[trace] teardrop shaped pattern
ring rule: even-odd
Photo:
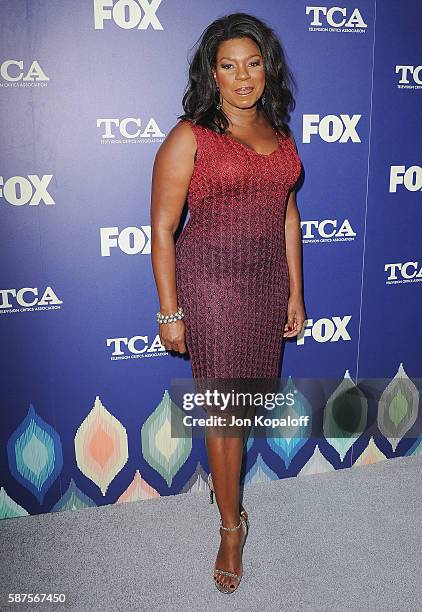
[[[3,487],[0,487],[0,519],[15,518],[25,516],[29,514],[23,507],[18,504],[8,495]]]
[[[101,501],[85,494],[72,478],[65,492],[52,507],[44,503],[45,495],[62,473],[63,464],[62,445],[58,432],[36,412],[31,403],[27,414],[7,441],[8,474],[2,476],[7,485],[0,488],[0,519],[27,516],[30,510],[18,502],[22,485],[42,506],[41,512],[73,510],[101,505]],[[366,427],[367,401],[360,389],[356,389],[347,371],[342,382],[329,399],[324,411],[324,433],[343,461],[349,450],[358,447],[361,453],[353,465],[358,466],[372,464],[387,458],[377,445],[388,439],[395,453],[399,441],[403,441],[417,419],[420,392],[407,375],[401,363],[395,376],[383,392],[378,408],[378,427],[383,435],[367,440],[364,435],[360,436],[359,443],[351,448],[359,432]],[[81,473],[94,482],[104,497],[110,483],[128,462],[128,436],[121,422],[110,413],[96,396],[94,407],[77,430],[74,440],[76,463]],[[145,460],[170,486],[176,474],[189,458],[192,451],[190,429],[185,430],[180,424],[185,412],[172,402],[166,390],[161,402],[144,423],[141,432],[142,451]],[[295,465],[299,465],[301,456],[309,457],[305,446],[316,443],[297,430],[291,437],[254,437],[254,426],[245,448],[246,452],[257,447],[255,461],[245,476],[244,485],[280,479],[296,457]],[[152,499],[164,494],[150,484],[135,467],[133,480],[114,503]],[[313,474],[342,468],[332,456],[323,456],[331,449],[324,444],[314,448],[311,456],[302,467],[295,468],[297,475]],[[207,473],[198,460],[195,470],[176,492],[208,492]],[[297,411],[290,416],[310,414],[312,406],[308,399],[297,390],[289,377],[284,393],[295,392]],[[400,455],[413,456],[422,454],[422,436],[407,436],[412,445]],[[264,458],[274,461],[274,453],[281,458],[280,467],[274,472]],[[14,489],[7,480],[11,475],[19,485]],[[73,456],[67,458],[69,465],[74,463]],[[275,413],[282,418],[282,410]],[[351,454],[350,465],[354,458]]]
[[[402,363],[400,363],[397,373],[387,386],[380,398],[378,409],[378,428],[381,433],[390,443],[394,452],[395,452],[400,439],[408,432],[416,421],[418,413],[419,397],[419,392],[417,388],[407,375],[405,371]]]
[[[128,487],[120,496],[115,503],[120,503],[152,499],[160,497],[160,494],[143,479],[139,471],[140,470],[136,470],[134,477],[131,483]]]
[[[367,425],[368,403],[366,398],[361,390],[352,380],[348,370],[347,370],[342,381],[331,395],[327,402],[324,410],[323,429],[324,434],[328,442],[339,454],[341,461],[343,461],[348,451],[354,443],[366,429]]]
[[[334,466],[323,456],[317,444],[314,450],[314,452],[307,462],[298,473],[298,476],[302,476],[306,475],[317,474],[326,472],[335,471]]]
[[[267,442],[270,448],[278,455],[282,458],[287,469],[289,467],[292,460],[307,442],[312,430],[312,415],[311,406],[309,402],[296,386],[293,381],[290,375],[282,392],[285,397],[290,394],[295,397],[293,405],[277,406],[271,413],[271,418],[278,419],[288,419],[288,417],[298,419],[302,416],[309,416],[309,424],[305,426],[290,427],[289,430],[279,425],[278,429],[283,436],[277,437],[272,433],[267,436]],[[293,437],[287,437],[286,433],[293,433]],[[277,432],[277,429],[271,429],[271,432]]]
[[[58,512],[70,510],[78,510],[82,508],[96,507],[95,502],[81,491],[76,485],[73,479],[71,479],[68,489],[58,501],[51,509],[52,512]]]
[[[422,438],[417,438],[413,444],[408,450],[405,455],[408,456],[414,456],[422,454]]]
[[[170,488],[175,475],[188,458],[192,449],[192,442],[191,429],[182,425],[185,414],[171,399],[169,393],[165,390],[163,398],[157,407],[144,423],[141,430],[142,453],[146,462],[158,472]]]
[[[205,471],[200,462],[198,462],[195,471],[182,488],[180,492],[185,493],[208,492],[209,490],[207,481],[208,477],[208,473]]]
[[[388,459],[379,449],[376,445],[373,437],[371,437],[369,441],[368,445],[355,462],[354,462],[352,467],[356,467],[360,466],[373,464],[383,460]]]
[[[31,403],[27,415],[10,437],[7,443],[7,450],[9,469],[14,478],[36,497],[39,503],[42,504],[45,494],[59,475],[63,466],[62,446],[59,436],[53,427],[41,418],[35,410]]]
[[[101,403],[99,396],[96,396],[94,406],[77,430],[75,438],[75,454],[78,467],[82,473],[99,487],[103,496],[106,494],[109,484],[121,470],[128,461],[128,439],[126,430],[120,422]]]
[[[262,457],[261,453],[259,453],[254,464],[247,473],[244,480],[244,486],[259,483],[267,483],[273,480],[277,480],[278,478],[277,474],[266,464]]]

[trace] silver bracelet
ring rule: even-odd
[[[160,312],[157,312],[157,321],[160,323],[170,323],[181,319],[184,317],[184,313],[182,307],[179,306],[176,312],[174,313],[169,314],[165,315]]]

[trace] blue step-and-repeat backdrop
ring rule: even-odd
[[[155,315],[159,306],[150,258],[150,197],[152,166],[158,148],[183,111],[181,101],[187,81],[188,60],[202,31],[217,17],[242,10],[265,20],[279,34],[298,84],[291,124],[305,172],[296,196],[302,220],[305,304],[308,318],[300,335],[285,344],[282,373],[290,388],[299,388],[301,378],[338,378],[324,416],[323,435],[317,438],[249,438],[243,469],[245,484],[350,467],[422,452],[418,381],[422,371],[420,319],[422,279],[422,168],[421,149],[422,49],[420,40],[421,4],[417,1],[342,1],[339,6],[284,0],[230,2],[197,0],[75,0],[71,2],[5,0],[1,3],[0,74],[2,155],[0,178],[1,251],[0,318],[1,333],[0,518],[81,508],[204,490],[209,467],[203,438],[173,438],[170,429],[170,413],[179,409],[170,396],[171,379],[191,376],[190,361],[161,347]],[[364,378],[382,381],[378,402],[369,411],[364,392],[356,386],[360,428],[341,436],[336,434],[332,397]],[[302,410],[310,410],[310,398],[301,390]]]

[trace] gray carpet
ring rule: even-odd
[[[2,610],[64,610],[91,612],[159,610],[219,611],[230,610],[255,611],[401,611],[420,611],[422,606],[422,456],[386,460],[376,464],[318,475],[291,478],[246,488],[244,503],[249,512],[251,527],[244,553],[244,576],[238,591],[229,595],[218,592],[211,578],[219,537],[217,505],[209,505],[207,495],[200,493],[179,495],[148,501],[0,521]],[[69,604],[4,605],[6,592],[65,592],[69,599]]]

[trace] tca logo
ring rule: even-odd
[[[115,338],[108,338],[106,342],[107,347],[113,347],[112,355],[112,359],[118,359],[127,356],[127,350],[130,354],[131,358],[147,357],[151,354],[154,354],[160,352],[166,352],[165,348],[161,343],[159,335],[158,333],[150,344],[149,336],[134,336],[130,338],[125,337]]]
[[[2,79],[8,82],[28,81],[32,82],[39,81],[50,81],[49,77],[44,72],[40,66],[38,61],[34,60],[28,69],[25,69],[23,60],[14,60],[10,59],[2,62],[0,65],[0,72]]]
[[[398,84],[409,85],[412,79],[414,84],[418,85],[422,85],[421,70],[422,72],[422,65],[418,66],[404,65],[396,65],[395,70],[396,74],[401,74]]]
[[[141,127],[141,119],[139,118],[110,119],[102,118],[97,120],[97,127],[105,127],[101,138],[108,139],[115,138],[113,127],[119,130],[122,137],[129,139],[134,139],[140,137],[151,138],[160,137],[164,137],[165,135],[159,128],[155,120],[151,118],[142,132]],[[131,125],[135,126],[129,131],[128,126]]]
[[[333,28],[367,28],[367,25],[364,21],[358,8],[354,9],[350,17],[347,17],[348,9],[344,7],[309,6],[306,6],[306,15],[312,15],[311,26],[320,27],[324,25],[321,20],[324,16],[327,24]]]
[[[37,297],[39,292],[38,288],[26,287],[19,289],[0,289],[0,308],[5,309],[12,309],[17,305],[25,309],[35,306],[56,306],[63,303],[57,296],[52,288],[49,285],[44,291],[41,297]],[[27,295],[31,297],[26,298]]]
[[[362,115],[355,115],[351,116],[343,114],[339,116],[335,115],[327,115],[320,119],[320,114],[307,114],[303,116],[303,143],[311,143],[311,135],[317,135],[323,140],[330,143],[334,142],[345,143],[349,141],[360,144],[361,140],[356,129],[357,124]]]
[[[149,3],[148,0],[118,0],[113,3],[113,0],[94,0],[94,25],[95,29],[104,29],[104,22],[107,20],[113,20],[118,27],[125,29],[135,29],[146,30],[150,24],[154,30],[163,30],[162,25],[157,17],[156,12],[161,3],[161,0],[153,0]]]
[[[335,219],[319,220],[312,221],[310,220],[301,222],[303,240],[308,241],[314,241],[319,238],[329,240],[339,238],[352,238],[356,237],[356,233],[354,232],[348,219],[344,219],[340,227],[338,227],[338,221]]]
[[[36,175],[28,175],[28,178],[21,176],[10,177],[5,182],[3,176],[0,176],[0,198],[2,197],[10,204],[15,206],[30,205],[37,205],[41,202],[47,205],[53,205],[55,202],[47,190],[49,184],[53,175],[44,175],[40,177]]]
[[[319,343],[332,342],[337,342],[341,340],[347,341],[352,340],[346,328],[351,319],[350,315],[342,317],[334,316],[331,318],[321,318],[314,323],[312,318],[305,321],[303,329],[297,337],[297,345],[303,345],[305,342],[305,337],[310,337]]]
[[[422,167],[415,165],[408,168],[402,165],[400,166],[391,166],[390,170],[389,193],[397,193],[397,185],[402,185],[409,191],[411,192],[422,191]]]
[[[407,262],[403,262],[385,264],[384,271],[388,273],[387,284],[398,282],[418,282],[422,281],[422,265],[417,261],[409,261]]]
[[[100,228],[101,256],[104,257],[111,256],[111,248],[118,248],[127,255],[135,255],[141,253],[145,255],[151,253],[150,243],[151,235],[151,225],[138,227],[127,227],[120,231],[118,227],[110,227]]]

